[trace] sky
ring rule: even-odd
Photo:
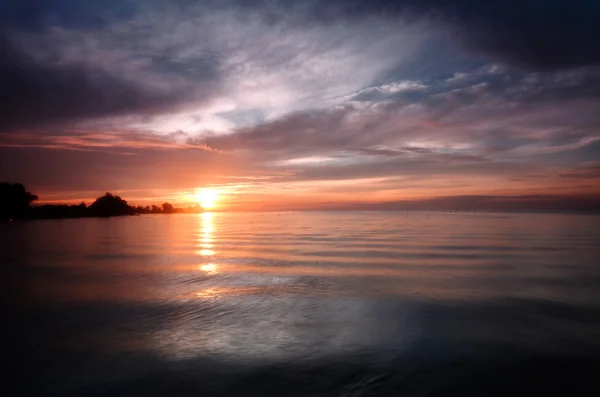
[[[219,207],[224,210],[307,209],[508,209],[600,207],[600,0],[516,0],[490,1],[450,0],[172,0],[0,0],[0,180],[22,183],[43,202],[89,202],[109,190],[141,206],[168,201],[178,206],[190,205],[199,189],[211,188],[220,192]]]

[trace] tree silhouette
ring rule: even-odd
[[[170,203],[166,202],[162,204],[162,208],[164,213],[170,214],[174,212],[174,208]]]
[[[110,193],[106,193],[105,195],[100,197],[96,199],[92,205],[90,205],[89,210],[93,215],[98,216],[108,216],[131,215],[135,214],[135,210],[127,204],[127,202],[117,195],[113,195]]]
[[[47,204],[39,206],[30,206],[38,197],[27,191],[22,184],[13,184],[5,182],[0,182],[0,221],[10,221],[14,219],[22,220],[27,219],[49,219],[116,216],[143,214],[170,214],[184,211],[175,208],[168,202],[163,203],[161,207],[155,205],[149,206],[131,206],[123,199],[117,195],[108,193],[98,198],[88,207],[84,201],[77,205],[55,204]]]
[[[9,220],[15,218],[26,218],[31,210],[30,203],[38,199],[38,197],[25,190],[25,187],[21,184],[13,184],[2,182],[0,185],[0,220]]]

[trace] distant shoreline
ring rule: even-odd
[[[37,206],[31,204],[38,200],[38,196],[28,192],[22,184],[2,182],[0,186],[0,222],[11,222],[16,220],[53,219],[70,219],[98,217],[131,216],[145,214],[168,214],[186,212],[202,212],[201,207],[197,205],[186,210],[174,208],[170,203],[166,202],[160,206],[132,206],[119,196],[108,193],[99,197],[89,206],[84,201],[77,205],[58,205],[48,204]]]
[[[40,217],[18,218],[0,221],[0,223],[20,223],[41,220],[87,219],[92,218],[103,218],[132,217],[144,215],[197,215],[217,213],[226,214],[246,213],[267,214],[316,213],[392,213],[400,215],[408,214],[408,218],[423,220],[426,215],[435,217],[439,216],[454,215],[461,215],[466,219],[476,219],[507,218],[520,215],[555,215],[578,216],[600,216],[600,211],[491,211],[477,211],[473,212],[459,211],[423,210],[412,211],[392,210],[298,210],[238,211],[211,211],[191,212],[180,209],[170,213],[161,213],[106,215],[63,216],[61,217]],[[432,219],[428,217],[424,219]]]

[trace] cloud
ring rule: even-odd
[[[183,2],[173,5],[156,2],[109,2],[101,9],[96,2],[67,8],[60,3],[29,0],[3,6],[3,21],[6,27],[0,40],[3,59],[1,83],[6,87],[0,99],[3,111],[4,130],[38,124],[120,115],[143,115],[148,122],[131,122],[139,127],[165,133],[181,130],[200,133],[204,130],[228,131],[240,126],[255,124],[294,112],[337,105],[354,93],[361,100],[428,89],[429,82],[403,79],[385,79],[395,70],[409,70],[409,64],[423,47],[431,46],[431,39],[448,30],[472,47],[497,56],[499,60],[540,70],[566,69],[596,64],[600,59],[599,44],[594,40],[598,7],[592,2],[540,1],[471,2],[459,0],[336,1],[326,2],[282,0],[269,1]],[[464,81],[464,72],[459,72],[447,81],[454,84]],[[571,88],[566,83],[563,88],[565,96]]]
[[[135,113],[142,114],[174,107],[187,99],[187,92],[183,89],[175,87],[165,89],[153,87],[125,78],[119,74],[117,69],[113,73],[96,68],[93,64],[38,61],[26,53],[7,37],[0,37],[0,56],[2,60],[0,67],[0,84],[3,88],[0,94],[0,116],[2,120],[1,132],[51,123],[58,123],[102,116]]]
[[[112,2],[93,19],[95,6],[66,9],[29,2],[33,14],[28,16],[27,5],[15,6],[3,37],[2,51],[6,59],[3,83],[10,83],[2,100],[8,119],[5,128],[38,125],[48,122],[82,120],[111,116],[114,123],[165,134],[180,130],[190,133],[200,133],[206,130],[225,132],[237,127],[258,123],[296,111],[328,107],[341,102],[345,96],[370,85],[403,62],[407,62],[429,34],[422,24],[373,24],[370,20],[357,23],[307,27],[294,24],[295,15],[280,14],[280,18],[265,22],[271,8],[257,1],[252,9],[247,2],[210,2],[200,3],[183,1],[175,4],[129,2],[122,6]],[[393,92],[406,87],[387,84],[380,89]]]
[[[132,131],[115,130],[107,131],[47,130],[42,133],[23,132],[18,134],[0,134],[0,147],[29,148],[63,149],[85,151],[113,151],[118,150],[123,154],[134,153],[138,150],[150,148],[161,149],[199,149],[210,151],[215,151],[203,144],[194,145],[176,142],[177,138],[180,134],[175,133],[170,136],[163,137]]]
[[[600,43],[595,38],[600,36],[600,28],[597,22],[600,17],[600,4],[594,0],[571,1],[567,0],[553,0],[549,1],[535,0],[476,1],[464,0],[365,0],[347,1],[340,0],[325,2],[309,2],[312,6],[304,19],[318,23],[347,22],[368,18],[395,20],[399,18],[411,20],[426,20],[445,24],[454,35],[474,50],[484,52],[500,61],[535,70],[558,70],[600,64]],[[281,0],[278,5],[285,4],[291,10],[301,2]]]
[[[582,164],[577,165],[570,169],[560,172],[559,176],[566,178],[591,179],[600,179],[600,162],[596,161],[597,162],[590,162]]]
[[[143,190],[155,183],[178,189],[202,183],[214,183],[312,191],[345,194],[348,185],[370,186],[391,201],[398,194],[453,189],[463,194],[491,190],[500,185],[507,189],[550,188],[581,188],[597,177],[592,165],[596,161],[599,136],[600,73],[598,44],[595,40],[597,7],[591,2],[535,1],[474,2],[463,0],[400,0],[302,1],[290,0],[128,1],[84,2],[67,8],[62,1],[29,0],[1,6],[0,63],[0,118],[0,150],[11,159],[4,160],[3,175],[11,178],[83,187],[133,184]],[[88,180],[71,179],[69,163],[89,162],[82,171],[96,176]],[[43,179],[35,177],[31,158],[15,155],[39,155]],[[196,177],[194,169],[215,172],[215,176]],[[122,169],[131,169],[131,175],[120,174]]]
[[[280,159],[287,156],[293,158],[315,155],[327,155],[331,152],[383,149],[397,150],[412,147],[431,149],[459,154],[482,155],[519,150],[535,150],[540,154],[546,152],[571,150],[596,141],[600,119],[596,110],[600,100],[595,94],[575,96],[574,92],[583,91],[592,78],[583,73],[569,84],[571,92],[564,92],[564,83],[555,84],[545,80],[560,80],[557,75],[549,75],[534,84],[529,74],[505,75],[487,74],[477,71],[461,86],[430,85],[420,84],[420,98],[391,97],[381,100],[353,98],[343,105],[323,110],[293,113],[257,126],[238,129],[233,134],[197,138],[199,141],[217,149],[258,153],[263,157]]]

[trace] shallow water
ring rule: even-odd
[[[0,271],[4,282],[2,308],[8,319],[8,334],[4,342],[8,395],[28,396],[297,395],[359,396],[400,395],[518,395],[559,392],[569,395],[588,395],[595,389],[600,358],[600,217],[576,215],[482,214],[375,212],[160,215],[104,219],[48,220],[0,225]]]

